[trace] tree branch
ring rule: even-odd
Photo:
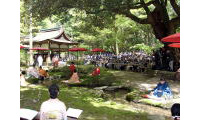
[[[128,17],[138,23],[143,24],[151,24],[149,23],[147,18],[145,19],[138,18],[138,17],[132,14],[130,13],[132,12],[128,12],[124,13],[120,13],[126,16],[127,17]]]
[[[128,8],[131,9],[138,9],[144,7],[144,3],[143,5],[142,2],[137,3]],[[145,6],[149,6],[155,3],[155,0],[151,1],[147,3],[145,3]]]
[[[171,25],[172,24],[175,26],[180,26],[180,17],[177,17],[170,20]]]
[[[180,16],[180,7],[176,4],[175,0],[170,0],[170,3],[172,6],[177,15]]]
[[[145,11],[146,11],[147,15],[151,14],[151,13],[148,7],[144,1],[145,0],[140,0],[141,2],[141,6],[142,4]]]

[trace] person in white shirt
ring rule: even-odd
[[[42,103],[40,110],[40,120],[67,120],[66,107],[64,103],[57,98],[59,94],[59,87],[55,84],[54,84],[49,87],[49,91],[50,99]]]
[[[42,66],[43,62],[43,59],[41,55],[39,55],[37,59],[39,66],[38,64],[39,67]]]

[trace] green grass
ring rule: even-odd
[[[84,111],[81,116],[79,120],[144,120],[148,119],[146,118],[147,114],[141,111],[137,110],[134,109],[127,105],[114,102],[115,101],[106,101],[95,94],[95,90],[90,89],[86,88],[74,87],[72,88],[61,86],[60,90],[59,99],[64,102],[68,109],[70,107],[74,108],[81,109]],[[20,98],[21,96],[20,104],[21,108],[26,108],[33,109],[39,111],[41,105],[43,101],[45,101],[49,99],[47,88],[43,86],[36,86],[38,87],[33,87],[25,88],[21,87],[20,91],[21,95]]]
[[[93,77],[89,75],[93,72],[94,66],[90,65],[85,66],[81,64],[78,69],[78,73],[81,81],[82,81],[81,85],[86,87],[68,87],[60,81],[66,80],[70,78],[70,73],[69,68],[65,66],[65,67],[53,69],[48,72],[52,76],[56,76],[60,75],[63,76],[61,79],[52,81],[46,80],[44,85],[37,85],[34,87],[21,87],[20,91],[21,95],[20,106],[22,108],[26,108],[35,110],[39,111],[41,103],[49,99],[47,88],[51,83],[56,83],[60,86],[60,90],[59,99],[64,102],[68,108],[70,107],[84,110],[79,120],[147,120],[149,115],[143,111],[139,111],[134,108],[130,104],[126,104],[125,100],[127,95],[130,95],[130,101],[137,100],[141,99],[140,95],[144,94],[144,91],[140,91],[139,84],[143,83],[147,83],[151,84],[157,82],[157,78],[155,79],[151,76],[139,73],[132,72],[122,71],[109,70],[101,67],[101,75],[97,77]],[[100,92],[90,88],[97,86],[104,86],[104,85],[108,86],[112,86],[119,85],[129,89],[122,91],[123,90],[117,91],[112,91],[112,95],[111,93],[101,95]],[[148,100],[143,102],[149,105],[153,105]],[[160,104],[156,104],[155,106],[163,106]],[[74,86],[78,85],[76,84]]]

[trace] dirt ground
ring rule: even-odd
[[[117,80],[119,80],[125,85],[130,85],[140,89],[150,90],[154,88],[157,84],[159,81],[159,76],[157,76],[157,77],[142,73],[138,73],[125,71],[110,71],[116,76]],[[139,109],[148,113],[149,114],[148,119],[151,120],[166,120],[170,119],[171,113],[170,114],[170,109],[167,109],[156,107],[149,105],[138,103],[130,102],[132,103],[126,103],[132,105],[134,109]],[[172,90],[174,96],[173,101],[173,103],[180,102],[180,83],[179,81],[167,80],[168,84],[169,82],[170,87]]]

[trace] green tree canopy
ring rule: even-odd
[[[105,18],[109,17],[110,19],[114,19],[115,15],[118,14],[123,15],[134,21],[135,21],[140,24],[147,24],[151,26],[157,39],[160,39],[173,33],[175,33],[177,28],[179,28],[180,24],[180,15],[179,0],[25,0],[26,5],[31,5],[32,9],[33,17],[37,19],[38,20],[42,20],[53,15],[56,15],[65,20],[67,20],[68,16],[67,15],[68,11],[72,8],[76,8],[76,10],[83,10],[86,14],[90,15],[90,18],[94,20],[93,24],[99,26],[104,26],[107,21],[105,21]]]

